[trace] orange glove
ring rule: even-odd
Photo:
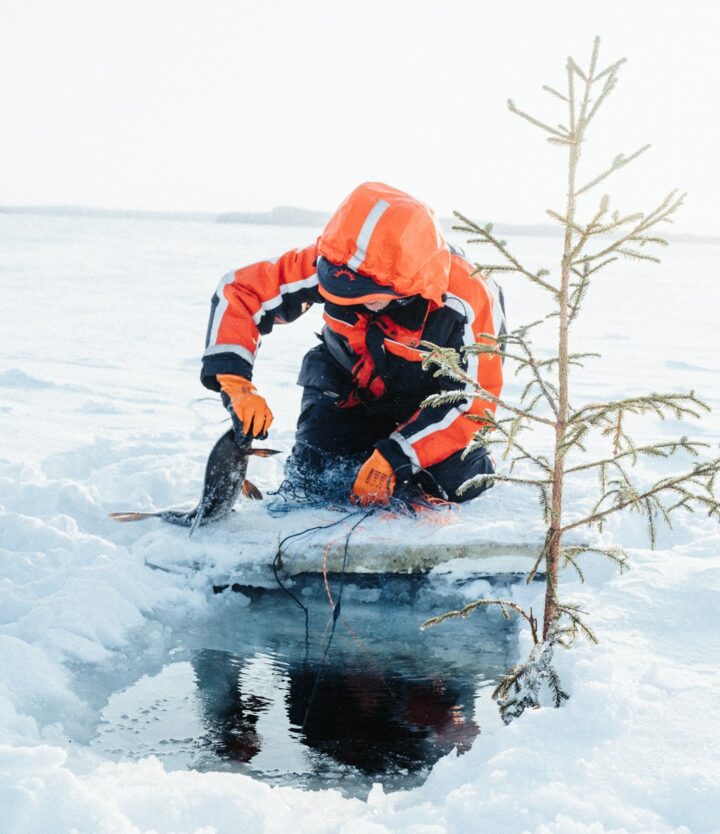
[[[362,506],[367,506],[371,504],[387,504],[394,491],[397,481],[393,468],[378,450],[375,450],[368,460],[361,467],[352,488],[350,499],[353,503],[358,503]]]
[[[241,422],[246,435],[251,435],[255,437],[266,434],[273,420],[273,416],[264,398],[258,394],[253,384],[243,376],[218,374],[217,378],[223,391],[230,398],[235,414]]]

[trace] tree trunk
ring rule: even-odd
[[[547,638],[550,629],[557,616],[557,587],[562,535],[562,508],[565,462],[564,444],[566,439],[568,412],[568,342],[569,320],[569,293],[571,270],[571,257],[575,216],[575,177],[578,159],[579,137],[576,131],[575,140],[569,149],[568,174],[568,187],[566,209],[566,222],[563,255],[561,266],[561,280],[559,300],[558,381],[558,412],[555,429],[555,441],[552,485],[550,525],[546,561],[546,591],[543,626],[543,639]]]

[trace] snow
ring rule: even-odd
[[[471,831],[576,834],[720,831],[720,720],[718,716],[720,635],[720,533],[716,522],[689,515],[661,534],[656,551],[649,551],[643,523],[633,515],[612,518],[599,541],[627,546],[633,568],[622,576],[595,557],[585,558],[586,585],[571,573],[563,578],[563,596],[587,609],[600,646],[580,645],[557,659],[571,699],[561,710],[542,709],[477,740],[468,754],[442,758],[422,787],[390,794],[377,784],[365,802],[330,792],[271,787],[240,774],[168,770],[155,758],[119,763],[102,758],[90,743],[99,708],[84,692],[77,670],[90,664],[111,671],[121,654],[152,651],[170,631],[210,616],[217,601],[210,586],[240,564],[245,579],[267,580],[265,542],[296,523],[292,516],[268,522],[262,506],[245,505],[226,523],[193,536],[154,521],[120,526],[106,517],[112,510],[160,508],[197,500],[207,451],[224,428],[222,408],[197,382],[209,295],[228,268],[308,243],[318,230],[186,222],[4,215],[0,227],[2,306],[0,377],[0,803],[1,832],[158,832],[313,832],[434,834]],[[643,423],[642,439],[669,438],[683,432],[716,446],[720,437],[718,246],[678,243],[670,247],[660,268],[624,264],[595,283],[579,323],[577,349],[602,352],[574,381],[577,401],[650,390],[696,390],[716,411],[697,426]],[[315,311],[264,339],[255,381],[277,415],[269,446],[289,451],[300,391],[294,384],[302,352],[314,343],[319,320]],[[451,525],[414,530],[447,541],[481,535],[500,542],[531,542],[542,529],[534,491],[499,487],[457,513]],[[504,282],[511,324],[534,319],[545,309],[541,291],[508,279]],[[555,240],[520,238],[517,247],[532,266],[552,265]],[[252,460],[249,475],[264,492],[280,482],[282,459]],[[581,477],[572,484],[569,513],[580,513],[593,493],[593,482]],[[437,568],[437,581],[468,574],[468,564],[457,560]],[[515,597],[540,609],[539,587],[517,585]],[[640,480],[661,468],[655,461],[636,468]],[[472,592],[489,593],[488,583],[476,582]],[[158,558],[173,572],[149,569]],[[521,653],[529,648],[527,632],[521,632]],[[258,546],[241,548],[251,535]],[[509,397],[520,387],[510,379]]]

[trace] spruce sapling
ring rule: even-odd
[[[578,635],[597,642],[579,607],[558,598],[558,575],[562,567],[571,567],[584,579],[578,557],[591,553],[611,560],[623,571],[628,559],[621,547],[607,548],[565,543],[567,532],[591,528],[600,530],[609,516],[626,508],[645,515],[651,546],[655,544],[658,521],[669,523],[676,510],[703,511],[720,519],[720,506],[715,487],[720,458],[708,456],[708,445],[682,437],[670,442],[637,444],[627,428],[629,415],[654,415],[662,419],[697,417],[710,408],[693,393],[651,393],[574,407],[570,397],[570,369],[597,355],[569,350],[569,331],[580,313],[591,281],[618,259],[658,262],[657,249],[668,244],[657,230],[661,224],[671,223],[685,196],[673,190],[650,211],[625,213],[611,211],[609,195],[602,196],[586,220],[580,217],[579,199],[648,151],[648,144],[627,155],[619,153],[602,172],[580,179],[580,154],[594,119],[616,85],[624,59],[598,70],[599,38],[595,39],[588,67],[584,70],[570,57],[566,64],[566,92],[547,86],[542,89],[565,104],[567,122],[554,127],[508,102],[509,110],[546,134],[547,141],[567,154],[567,196],[564,210],[547,212],[563,228],[562,251],[557,271],[528,269],[493,232],[492,224],[481,226],[459,213],[456,229],[472,236],[468,242],[486,246],[494,253],[490,260],[476,264],[476,271],[490,277],[494,273],[518,274],[544,290],[552,307],[547,316],[501,336],[482,333],[477,343],[458,352],[428,344],[425,365],[437,374],[465,384],[464,392],[452,391],[431,396],[423,403],[425,408],[469,396],[495,402],[498,413],[475,418],[480,427],[468,450],[483,446],[502,448],[508,471],[482,477],[497,482],[531,485],[538,493],[546,529],[544,544],[527,581],[544,572],[546,588],[541,630],[532,611],[506,600],[481,600],[423,623],[424,628],[454,617],[464,617],[480,606],[498,605],[506,618],[513,610],[530,625],[533,648],[529,658],[506,675],[494,693],[506,721],[540,703],[544,687],[557,707],[567,698],[552,663],[555,646],[569,647]],[[468,355],[500,354],[528,379],[517,404],[491,395],[466,373]],[[698,460],[691,468],[645,485],[636,484],[629,471],[640,458],[667,458],[683,451]],[[596,502],[579,518],[565,518],[566,479],[595,472],[599,487]],[[533,352],[532,331],[545,322],[556,323],[556,355],[540,358]],[[554,440],[550,456],[533,450],[531,430],[551,430]],[[610,446],[607,454],[593,460],[587,450],[587,440],[595,432]],[[478,482],[476,478],[462,485],[466,489]],[[521,463],[522,474],[514,474]]]

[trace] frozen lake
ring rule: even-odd
[[[197,441],[215,439],[224,415],[216,396],[200,387],[198,377],[210,299],[218,281],[228,270],[312,242],[321,229],[186,222],[0,215],[0,281],[3,292],[0,374],[2,456],[12,461],[40,461],[55,453],[75,451],[93,444],[99,462],[110,445],[121,444],[136,449],[193,452],[198,461]],[[662,265],[617,262],[592,285],[572,349],[602,353],[574,378],[575,400],[639,390],[695,389],[716,407],[720,402],[720,328],[716,325],[720,299],[720,245],[676,243],[663,252]],[[263,340],[254,379],[276,414],[273,442],[290,445],[301,392],[295,384],[302,354],[316,342],[320,310],[315,308],[290,326],[278,327]],[[510,327],[536,319],[549,310],[544,292],[519,277],[502,279]],[[555,267],[558,239],[519,237],[511,243],[532,268]],[[720,437],[717,411],[701,431]],[[482,248],[466,249],[472,259],[486,257]],[[550,348],[550,332],[539,335],[540,347]],[[53,407],[43,407],[51,395]]]
[[[505,630],[495,614],[419,634],[415,627],[433,602],[384,608],[376,600],[348,597],[347,624],[357,628],[381,674],[371,673],[339,617],[323,698],[342,700],[340,678],[358,679],[352,696],[376,709],[380,680],[397,675],[397,697],[381,715],[388,728],[379,761],[338,763],[325,741],[327,726],[301,729],[328,618],[327,600],[314,591],[309,675],[305,675],[302,618],[271,592],[253,601],[212,591],[220,574],[270,589],[266,545],[278,540],[260,501],[194,538],[156,522],[119,526],[106,517],[113,510],[159,508],[197,501],[207,452],[226,426],[218,399],[199,384],[199,364],[211,296],[219,278],[231,268],[309,243],[321,230],[188,222],[0,215],[0,757],[0,827],[12,831],[184,831],[289,830],[381,832],[548,831],[712,832],[720,815],[717,737],[719,541],[717,523],[697,515],[680,518],[650,552],[644,522],[626,513],[606,526],[604,542],[628,547],[634,567],[627,577],[589,559],[583,586],[572,573],[562,577],[564,595],[589,609],[601,646],[580,646],[560,661],[572,697],[563,710],[541,710],[506,728],[498,725],[489,685],[517,652],[527,652],[527,630]],[[660,266],[619,263],[593,284],[571,347],[603,354],[572,377],[574,403],[651,391],[694,391],[715,409],[702,423],[644,422],[639,441],[690,435],[716,447],[720,440],[720,246],[672,243]],[[265,337],[254,380],[276,414],[270,444],[289,451],[301,393],[295,382],[303,352],[315,343],[320,310]],[[541,527],[535,492],[499,487],[461,511],[448,526],[412,525],[413,537],[488,535],[499,541],[535,540]],[[511,328],[548,312],[543,293],[517,278],[503,279]],[[430,578],[449,604],[492,593],[490,585],[454,564]],[[524,237],[511,242],[532,269],[557,263],[557,239]],[[364,792],[381,770],[392,787],[421,786],[386,795],[374,787],[366,803],[337,792],[296,789],[342,784],[349,773]],[[251,463],[250,477],[266,493],[281,481],[283,456]],[[595,486],[580,477],[568,492],[570,514],[587,506]],[[672,469],[664,461],[638,464],[633,474],[640,480]],[[467,755],[443,755],[475,727],[481,730]],[[541,608],[537,588],[512,587],[512,599]],[[437,711],[426,724],[408,718],[419,697]],[[394,643],[392,653],[372,618],[379,615]],[[552,350],[549,329],[536,336],[540,353]],[[393,743],[393,733],[414,740],[402,753]],[[517,398],[520,384],[510,375],[505,395]],[[145,561],[179,568],[169,572],[148,569]],[[448,694],[435,698],[435,674]],[[273,625],[258,636],[261,620]]]

